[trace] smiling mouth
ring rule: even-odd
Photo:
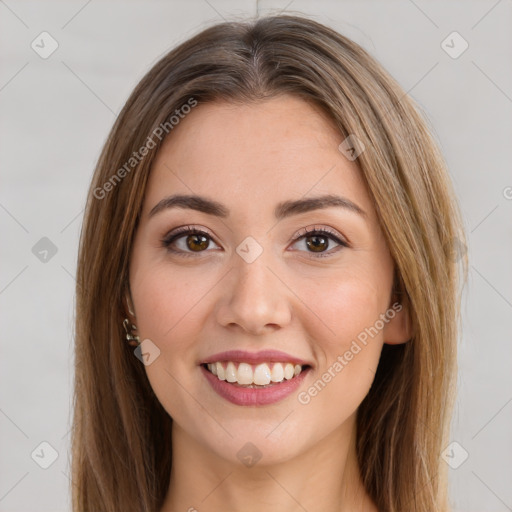
[[[212,363],[205,363],[200,365],[212,374],[216,376],[218,380],[227,382],[236,387],[251,388],[256,388],[258,389],[271,387],[282,382],[291,380],[298,376],[311,366],[307,365],[302,365],[285,362],[272,362],[257,364],[258,365],[248,363],[227,361]]]

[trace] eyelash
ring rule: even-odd
[[[206,251],[199,251],[198,253],[190,252],[185,252],[181,250],[176,250],[171,248],[171,244],[185,235],[194,235],[192,234],[202,235],[210,239],[213,239],[208,233],[200,229],[195,228],[192,226],[183,226],[162,239],[162,246],[172,253],[186,257],[192,256]],[[340,239],[338,236],[328,229],[324,228],[318,229],[315,228],[311,229],[306,228],[300,231],[294,242],[295,243],[305,238],[313,236],[324,236],[334,241],[343,247],[349,247],[349,244],[345,241]],[[329,257],[333,255],[332,250],[329,252],[322,252],[318,253],[310,252],[313,258],[320,258]],[[341,249],[333,251],[336,253]]]

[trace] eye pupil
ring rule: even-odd
[[[200,251],[207,248],[209,244],[208,238],[203,235],[197,234],[192,234],[187,237],[187,247],[193,251],[197,252],[199,252],[195,250],[197,249]],[[199,245],[195,245],[196,243],[199,239],[203,239],[199,242]],[[193,240],[191,243],[191,239]]]
[[[326,236],[313,235],[308,237],[307,236],[306,242],[307,246],[315,252],[320,252],[324,250],[328,247],[328,240],[326,244]],[[316,242],[310,242],[311,238],[317,240]],[[318,240],[321,240],[323,241],[319,243]]]

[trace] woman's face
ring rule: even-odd
[[[261,457],[260,464],[283,461],[302,454],[333,436],[351,433],[356,410],[368,392],[374,378],[383,343],[404,343],[408,338],[404,311],[392,306],[393,263],[371,201],[356,164],[337,148],[344,139],[320,111],[306,102],[288,95],[255,104],[210,103],[198,106],[175,127],[158,154],[149,179],[131,259],[130,282],[137,329],[153,362],[145,366],[150,383],[161,404],[174,420],[174,429],[210,456],[245,464],[245,456]],[[328,195],[343,198],[338,204],[308,201]],[[172,236],[185,226],[204,232]],[[169,199],[177,195],[201,197],[174,202]]]

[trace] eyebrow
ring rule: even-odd
[[[278,203],[274,211],[274,215],[277,220],[281,220],[290,216],[315,210],[333,207],[339,207],[365,217],[367,216],[366,212],[356,204],[346,198],[339,196],[330,194],[316,197],[296,200],[291,200]],[[179,194],[166,197],[161,200],[153,207],[149,213],[150,218],[162,211],[173,208],[191,209],[211,215],[223,218],[227,218],[230,213],[229,209],[221,203],[198,195],[181,195]]]

